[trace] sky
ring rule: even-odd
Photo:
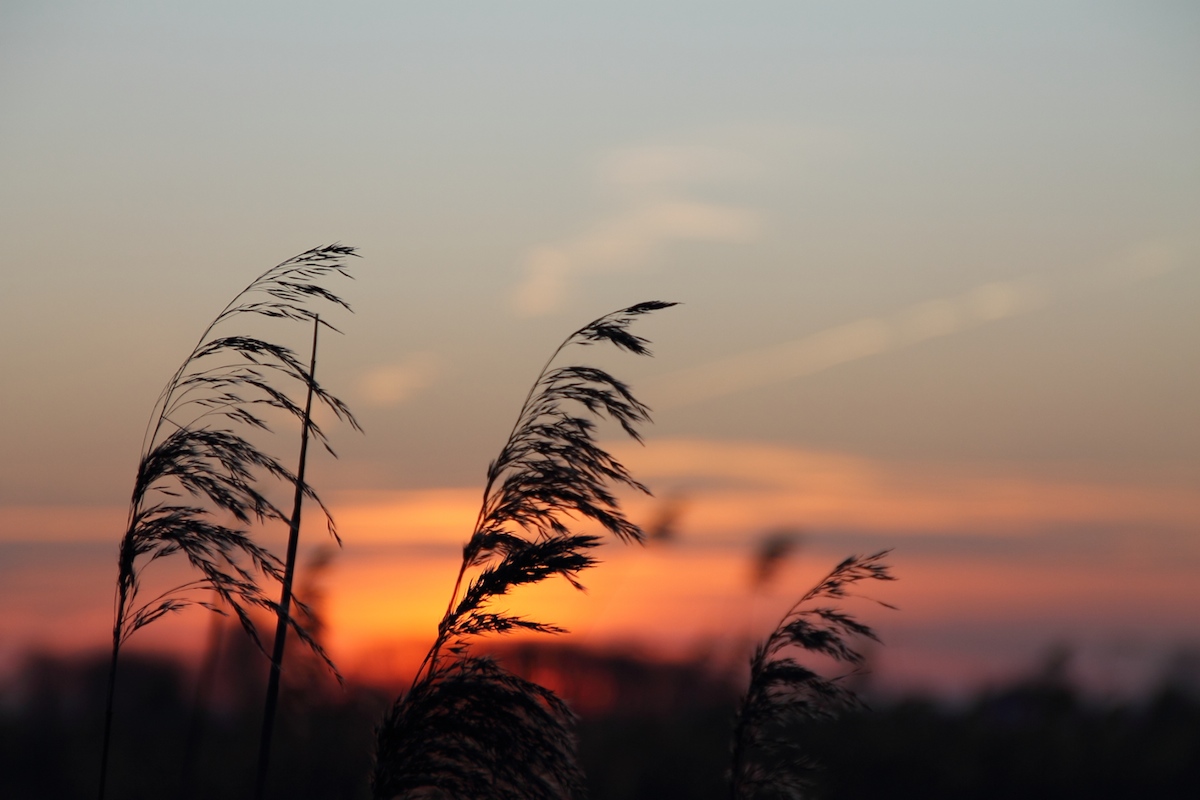
[[[637,323],[655,358],[583,354],[622,377],[656,411],[643,448],[603,434],[659,500],[629,499],[640,520],[675,509],[676,540],[642,550],[607,549],[585,596],[537,600],[562,612],[578,641],[685,651],[750,642],[818,575],[846,554],[891,546],[898,582],[879,591],[899,612],[864,610],[885,638],[877,670],[908,686],[966,685],[1033,667],[1046,649],[1067,643],[1100,689],[1147,677],[1176,649],[1200,647],[1200,460],[1200,88],[1200,12],[1190,2],[790,3],[37,3],[14,0],[0,10],[0,553],[1,661],[32,647],[99,647],[110,624],[114,555],[152,401],[210,319],[259,272],[307,248],[336,241],[359,247],[354,282],[335,287],[355,308],[322,343],[321,380],[354,408],[366,432],[334,431],[339,460],[317,459],[313,479],[337,514],[347,543],[329,578],[335,656],[357,664],[431,633],[473,518],[483,476],[540,365],[564,336],[603,313],[651,298],[683,303]],[[800,548],[767,590],[750,591],[747,564],[762,536],[783,528],[799,531]],[[180,647],[204,620],[185,614],[144,635]]]

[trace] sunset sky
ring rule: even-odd
[[[900,610],[861,607],[887,643],[875,658],[880,679],[904,686],[967,686],[1033,669],[1051,646],[1074,646],[1080,676],[1103,692],[1152,678],[1174,651],[1200,644],[1200,9],[1190,2],[638,3],[45,3],[16,0],[0,7],[0,668],[30,648],[98,648],[109,634],[116,553],[143,433],[154,399],[211,317],[256,274],[304,249],[337,241],[361,248],[354,282],[337,287],[355,308],[322,343],[321,380],[353,406],[367,433],[333,430],[340,460],[318,459],[313,478],[336,513],[347,545],[328,575],[333,654],[351,670],[377,676],[432,635],[477,505],[483,476],[539,367],[564,335],[603,313],[649,298],[682,302],[637,324],[654,343],[653,360],[585,351],[578,356],[614,370],[656,411],[643,448],[604,434],[658,500],[631,499],[631,515],[646,523],[673,509],[677,537],[641,550],[607,546],[583,596],[551,588],[523,600],[572,628],[574,641],[686,654],[734,651],[764,633],[794,598],[845,554],[891,547],[898,583],[871,590]],[[757,593],[747,582],[756,542],[774,529],[797,529],[800,545],[780,576]],[[190,613],[138,634],[150,646],[188,647],[205,620]]]

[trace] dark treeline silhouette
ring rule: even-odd
[[[1200,782],[1200,695],[1181,684],[1165,684],[1139,701],[1118,705],[1093,702],[1059,676],[1041,673],[952,707],[926,698],[871,702],[872,710],[805,722],[787,731],[817,765],[812,796],[823,798],[1093,798],[1120,797],[1191,798]],[[700,663],[666,663],[629,654],[589,651],[557,644],[516,642],[497,653],[514,673],[552,688],[579,714],[580,759],[593,800],[726,797],[730,733],[745,674]],[[196,742],[189,786],[183,787],[184,747],[194,708],[196,674],[172,660],[130,653],[121,675],[110,792],[117,798],[248,797],[252,788],[263,685],[262,657],[244,637],[230,635],[214,680]],[[102,734],[107,658],[99,654],[87,657],[32,656],[0,690],[0,796],[10,800],[93,797],[98,766],[95,756]],[[323,670],[286,671],[271,796],[296,800],[368,797],[375,726],[392,700],[390,692],[349,682],[343,689]]]

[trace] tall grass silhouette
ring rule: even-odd
[[[800,663],[794,656],[798,651],[822,655],[844,664],[861,665],[863,657],[851,644],[856,636],[878,641],[872,629],[832,605],[810,605],[821,600],[842,600],[849,595],[848,589],[863,580],[894,580],[884,560],[888,550],[864,557],[848,556],[814,587],[803,595],[783,616],[776,628],[757,648],[752,658],[749,685],[735,719],[729,789],[730,800],[751,800],[755,798],[799,799],[810,786],[813,766],[789,734],[789,726],[834,715],[841,709],[858,704],[856,696],[836,679],[827,678]]]
[[[288,578],[279,559],[251,538],[250,525],[274,522],[291,524],[296,514],[288,515],[269,498],[265,483],[280,482],[319,504],[332,537],[338,538],[332,517],[311,486],[253,440],[271,432],[272,417],[281,415],[300,421],[303,437],[313,437],[332,453],[326,435],[292,394],[301,390],[330,410],[337,419],[359,427],[347,406],[317,383],[311,366],[307,368],[290,348],[251,335],[216,335],[234,320],[259,317],[331,327],[319,317],[319,308],[332,306],[350,310],[347,302],[320,284],[331,277],[350,277],[346,263],[355,248],[336,244],[307,251],[266,271],[233,298],[208,326],[160,394],[148,424],[119,552],[99,794],[102,800],[106,791],[116,677],[120,650],[135,632],[168,614],[196,604],[222,614],[232,612],[255,642],[259,642],[249,611],[257,607],[281,618],[332,667],[332,663],[284,605],[275,603],[264,593],[263,580],[284,583]],[[198,577],[146,599],[142,598],[142,574],[154,562],[180,553]]]
[[[473,655],[469,646],[479,636],[522,630],[557,634],[561,627],[495,610],[495,602],[516,588],[560,576],[579,589],[578,573],[597,564],[589,552],[601,542],[596,535],[576,533],[577,522],[590,520],[623,542],[643,542],[643,531],[625,516],[612,489],[622,486],[649,492],[620,462],[595,443],[596,419],[608,417],[639,442],[638,426],[650,422],[649,411],[624,384],[603,370],[586,366],[553,366],[566,347],[607,343],[637,355],[649,355],[648,342],[627,329],[637,317],[675,304],[655,301],[642,303],[601,317],[569,335],[551,355],[527,395],[509,437],[488,470],[479,513],[435,639],[408,690],[395,701],[378,730],[372,789],[374,797],[560,798],[582,796],[584,780],[576,755],[572,712],[550,691],[510,672],[490,658]]]

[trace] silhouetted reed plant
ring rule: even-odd
[[[324,652],[290,613],[288,602],[276,603],[266,595],[262,580],[291,583],[279,559],[252,539],[250,526],[277,521],[295,527],[299,504],[288,515],[269,498],[266,484],[279,482],[320,505],[330,533],[338,538],[331,516],[300,470],[292,472],[276,457],[251,440],[269,432],[274,416],[292,417],[300,423],[302,440],[313,437],[329,450],[326,434],[312,421],[309,406],[294,399],[299,391],[328,408],[337,419],[359,428],[348,407],[315,381],[315,330],[327,324],[318,314],[322,307],[350,308],[344,300],[320,284],[332,277],[349,277],[345,261],[356,254],[351,246],[333,245],[309,250],[265,272],[242,291],[212,321],[159,396],[146,432],[120,552],[99,795],[104,798],[111,733],[114,686],[120,649],[136,631],[170,613],[195,604],[225,615],[230,610],[257,644],[258,639],[249,611],[257,607],[281,618],[332,667]],[[217,335],[232,323],[254,316],[314,325],[314,358],[307,367],[290,348],[257,337],[239,334]],[[143,571],[157,560],[181,553],[197,577],[146,600],[141,596]]]
[[[563,798],[581,796],[584,783],[578,763],[571,712],[551,691],[509,672],[490,658],[471,655],[470,644],[478,636],[523,630],[558,634],[562,628],[495,609],[496,601],[516,588],[558,576],[580,589],[579,573],[597,563],[588,553],[601,542],[598,536],[574,532],[578,522],[592,521],[623,542],[642,542],[644,532],[624,516],[612,489],[622,486],[648,492],[618,461],[595,443],[596,418],[615,420],[629,436],[640,441],[638,426],[649,422],[648,409],[634,397],[627,386],[602,370],[585,366],[553,366],[567,347],[607,342],[636,355],[649,355],[646,340],[627,331],[638,316],[675,304],[648,301],[602,317],[574,332],[554,351],[528,393],[513,428],[498,457],[488,467],[481,507],[436,638],[407,692],[398,698],[379,727],[372,789],[375,797]]]
[[[735,723],[729,796],[734,800],[801,798],[809,786],[813,766],[798,748],[794,735],[796,724],[835,715],[839,710],[859,704],[857,697],[836,678],[826,678],[796,660],[795,653],[804,652],[826,656],[838,662],[858,666],[864,658],[852,645],[857,636],[879,641],[872,629],[831,605],[812,606],[816,601],[846,599],[850,587],[863,580],[894,580],[883,560],[888,550],[865,557],[854,556],[847,558],[791,607],[768,638],[758,646],[752,658],[749,688],[741,703]]]

